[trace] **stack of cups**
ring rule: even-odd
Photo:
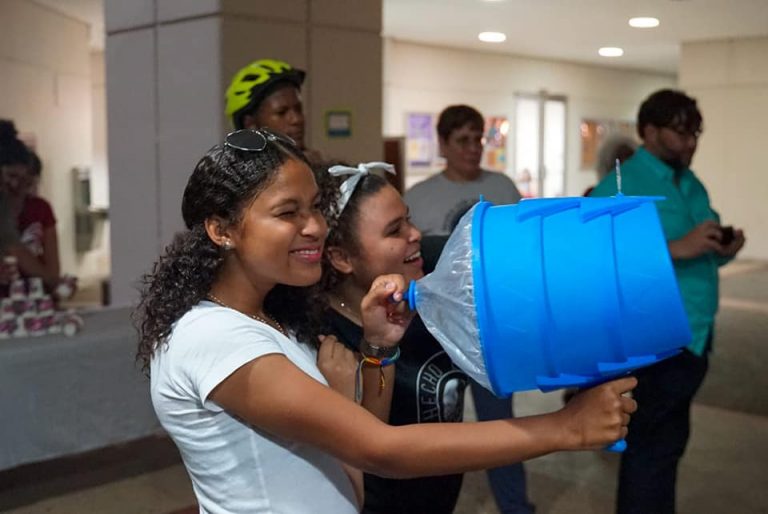
[[[66,300],[70,298],[74,294],[77,282],[77,277],[70,275],[66,274],[61,277],[59,282],[54,291],[54,294],[61,300]]]
[[[16,295],[14,302],[14,309],[17,315],[16,322],[16,329],[12,336],[16,337],[25,337],[31,335],[40,335],[36,322],[37,318],[37,307],[36,302],[25,294],[22,298]]]
[[[42,328],[45,333],[56,333],[60,330],[53,329],[58,326],[55,322],[54,309],[54,303],[52,297],[44,293],[43,297],[37,300],[37,308],[38,316],[42,323]]]
[[[14,300],[25,300],[27,296],[26,285],[24,279],[20,278],[15,278],[17,279],[12,280],[10,288],[10,298]]]
[[[16,331],[16,315],[13,304],[13,300],[9,298],[3,298],[0,302],[0,339],[7,339]]]
[[[42,278],[38,277],[32,277],[28,279],[28,297],[36,300],[43,298],[45,294]]]
[[[83,328],[84,322],[82,318],[72,310],[70,310],[59,318],[61,329],[65,336],[70,337],[74,336]]]

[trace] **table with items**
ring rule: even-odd
[[[135,362],[137,335],[130,321],[130,308],[120,308],[68,314],[69,318],[62,317],[61,330],[48,328],[44,333],[37,323],[30,323],[24,328],[35,329],[37,336],[18,337],[14,335],[0,339],[0,436],[0,471],[21,465],[76,454],[162,433],[150,401],[149,382]],[[65,329],[66,323],[75,323],[77,334]],[[38,310],[37,319],[42,318]]]

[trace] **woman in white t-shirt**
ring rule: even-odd
[[[555,414],[481,423],[389,426],[374,416],[390,400],[392,379],[378,382],[392,374],[383,368],[397,359],[399,342],[411,317],[400,301],[406,284],[401,274],[377,277],[360,304],[364,338],[360,346],[364,356],[363,379],[362,397],[355,398],[357,361],[353,354],[331,336],[312,341],[309,314],[315,303],[327,228],[317,184],[301,152],[285,137],[266,130],[245,129],[229,134],[224,144],[210,149],[197,165],[183,194],[182,213],[186,228],[166,250],[146,277],[136,320],[140,335],[138,357],[150,373],[152,402],[162,424],[178,446],[203,513],[357,513],[362,502],[361,470],[383,476],[408,477],[464,472],[523,460],[558,450],[597,448],[625,436],[634,401],[621,395],[635,386],[634,378],[624,378],[584,392]]]

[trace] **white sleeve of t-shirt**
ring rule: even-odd
[[[260,357],[270,354],[286,354],[278,339],[284,337],[276,331],[233,310],[219,307],[198,306],[182,318],[174,329],[173,334],[168,346],[173,361],[171,365],[181,376],[182,381],[188,383],[193,393],[206,408],[217,412],[223,409],[209,399],[210,392],[229,376],[244,365]]]

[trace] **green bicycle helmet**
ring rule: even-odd
[[[293,85],[299,90],[305,79],[305,71],[294,68],[284,61],[269,59],[262,59],[253,62],[238,71],[233,78],[226,92],[226,104],[225,115],[231,119],[235,129],[242,129],[242,119],[244,114],[255,109],[273,90],[275,85],[282,82],[286,82]]]

